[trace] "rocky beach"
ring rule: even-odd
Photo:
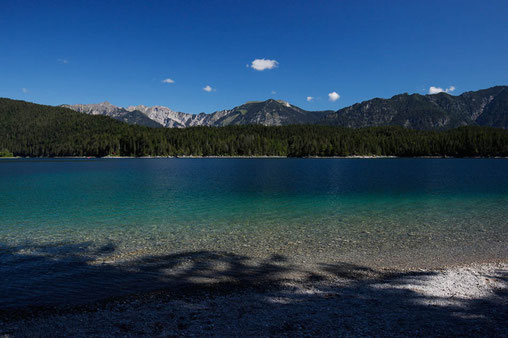
[[[375,269],[348,264],[328,264],[304,268],[292,265],[278,257],[253,265],[237,256],[203,253],[186,259],[185,268],[166,276],[166,282],[172,287],[162,290],[67,307],[55,306],[1,312],[0,337],[71,336],[75,337],[182,336],[427,336],[477,336],[504,337],[508,332],[506,320],[508,305],[508,263],[475,264],[431,270],[418,269],[411,271]]]

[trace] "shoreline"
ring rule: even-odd
[[[503,320],[508,302],[506,296],[508,289],[508,262],[503,263],[472,264],[441,269],[404,271],[400,270],[377,270],[351,265],[330,267],[328,276],[320,278],[309,271],[308,275],[292,278],[282,276],[258,281],[253,270],[254,279],[241,279],[213,284],[201,281],[189,282],[188,288],[164,290],[104,300],[88,304],[61,308],[41,308],[0,317],[0,336],[36,336],[43,332],[58,335],[87,336],[120,335],[234,335],[240,332],[260,336],[288,334],[292,335],[367,334],[406,335],[410,334],[439,335],[455,334],[480,335],[505,335],[508,327]]]

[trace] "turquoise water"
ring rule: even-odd
[[[185,252],[218,251],[261,259],[277,254],[298,263],[347,262],[377,266],[432,266],[479,261],[506,260],[508,233],[508,160],[503,159],[53,159],[0,160],[0,274],[7,277],[0,281],[0,290],[12,295],[4,298],[4,306],[25,300],[28,304],[41,295],[33,289],[42,277],[54,284],[52,269],[65,272],[62,281],[73,278],[87,266],[102,264],[124,264],[145,257]],[[57,269],[46,261],[70,261],[65,269]]]

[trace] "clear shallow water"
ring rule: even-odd
[[[0,276],[0,306],[29,305],[85,299],[130,291],[133,284],[144,289],[159,283],[141,274],[134,276],[103,267],[134,263],[137,269],[143,270],[143,258],[185,253],[185,260],[192,259],[194,253],[219,251],[257,259],[265,259],[274,255],[299,263],[349,262],[362,265],[395,267],[428,266],[508,259],[508,160],[502,159],[91,159],[72,159],[38,160],[0,160]]]

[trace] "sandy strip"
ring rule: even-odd
[[[262,283],[222,282],[213,286],[197,283],[185,291],[166,291],[116,300],[70,309],[40,311],[34,314],[0,320],[0,337],[74,336],[169,336],[174,335],[197,336],[331,336],[357,335],[396,336],[421,335],[455,335],[500,337],[508,335],[508,263],[470,265],[439,270],[397,271],[377,271],[352,265],[332,265],[325,267],[330,275],[310,275]]]

